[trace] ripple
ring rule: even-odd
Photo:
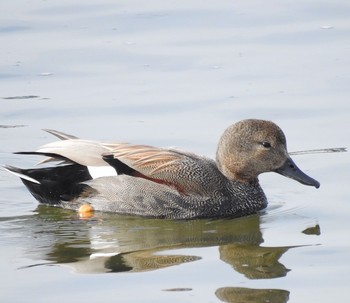
[[[33,99],[40,98],[40,96],[32,95],[26,95],[22,96],[12,96],[4,97],[1,99],[10,100],[18,100]]]

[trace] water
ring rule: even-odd
[[[349,1],[264,1],[218,1],[207,3],[196,1],[88,1],[16,1],[1,2],[0,39],[0,163],[29,167],[37,161],[37,157],[13,155],[12,151],[33,149],[52,140],[41,128],[56,129],[85,138],[151,144],[158,146],[176,146],[213,157],[219,136],[229,124],[245,118],[273,119],[286,132],[290,151],[349,146],[349,32]],[[262,175],[260,180],[270,202],[266,211],[254,216],[233,220],[205,220],[183,221],[155,220],[97,214],[89,219],[81,219],[73,212],[39,206],[18,180],[0,169],[0,264],[3,278],[0,288],[1,302],[60,302],[67,300],[78,302],[268,302],[349,302],[349,249],[349,152],[335,153],[295,155],[294,160],[306,172],[321,182],[321,189],[309,188],[275,174]]]

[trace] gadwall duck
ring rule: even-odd
[[[318,188],[320,183],[303,173],[292,160],[287,151],[285,135],[277,125],[270,121],[249,119],[234,124],[227,128],[219,140],[215,161],[205,157],[175,149],[166,149],[143,145],[136,145],[116,143],[102,143],[95,141],[85,140],[53,130],[45,130],[62,140],[41,146],[36,152],[17,152],[21,154],[31,154],[48,156],[41,162],[62,161],[55,166],[32,169],[22,169],[11,166],[4,167],[9,171],[20,177],[33,196],[41,203],[79,211],[85,205],[90,210],[151,217],[177,219],[239,217],[255,213],[267,206],[267,200],[258,180],[259,174],[266,172],[275,172],[298,181],[303,184]],[[102,176],[98,174],[104,169]]]

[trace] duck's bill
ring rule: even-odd
[[[300,170],[291,158],[288,158],[282,166],[275,171],[276,172],[282,175],[293,179],[305,185],[312,186],[316,187],[314,188],[318,188],[320,187],[320,183],[316,180],[310,177]]]

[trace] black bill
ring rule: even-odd
[[[282,175],[293,179],[305,185],[314,186],[315,188],[319,188],[320,187],[320,183],[316,180],[310,177],[300,170],[291,158],[288,158],[282,166],[275,171],[276,172]]]

